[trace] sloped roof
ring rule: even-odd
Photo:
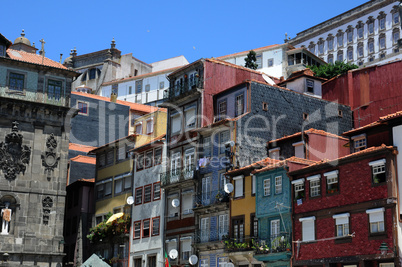
[[[232,176],[240,173],[244,171],[253,169],[258,168],[264,167],[268,165],[276,164],[280,162],[280,160],[272,159],[268,157],[264,159],[253,163],[249,165],[245,166],[241,168],[232,170],[226,173],[228,175]]]
[[[10,47],[12,44],[12,42],[3,35],[0,33],[0,40],[3,39],[6,44],[6,48]]]
[[[127,140],[134,141],[134,137],[138,135],[139,134],[134,133],[134,134],[129,135],[113,141],[89,151],[88,154],[94,154],[103,149],[111,145],[123,140]]]
[[[224,59],[228,58],[242,55],[246,55],[252,50],[256,52],[257,52],[270,49],[276,47],[281,46],[278,44],[275,44],[271,45],[254,49],[252,49],[245,51],[235,53],[223,56],[217,57],[217,59]]]
[[[70,161],[81,163],[90,164],[95,165],[96,163],[96,159],[95,157],[91,157],[82,155],[79,155],[75,157],[70,159]]]
[[[63,65],[62,64],[57,62],[50,59],[34,53],[29,53],[24,51],[16,50],[10,48],[7,50],[7,54],[11,59],[19,61],[31,63],[46,66],[67,70],[67,68]]]
[[[69,150],[71,150],[83,152],[87,153],[91,150],[96,148],[96,147],[84,145],[73,143],[69,143]]]
[[[138,111],[146,113],[154,112],[159,110],[160,111],[167,112],[167,108],[161,108],[147,105],[129,102],[128,101],[116,100],[116,103],[130,107],[130,110]],[[108,97],[101,96],[97,95],[73,91],[75,92],[70,92],[73,94],[82,96],[90,98],[104,101],[109,102],[111,102],[110,98]]]
[[[264,172],[273,169],[283,166],[287,165],[288,162],[291,162],[306,165],[306,166],[311,165],[317,163],[317,161],[310,160],[302,158],[298,158],[298,157],[293,156],[289,158],[267,166],[260,169],[256,170],[252,172],[254,174]]]
[[[136,147],[129,151],[137,151],[151,144],[159,141],[163,141],[166,135],[167,134],[163,134],[159,136],[153,139],[152,139],[149,141],[138,147]]]
[[[344,137],[333,134],[322,130],[318,130],[313,128],[309,128],[311,129],[304,131],[304,134],[308,134],[312,133],[324,136],[341,139],[342,140],[348,141],[348,139]],[[298,132],[291,135],[286,135],[280,138],[266,142],[269,144],[279,142],[301,136],[301,132]]]
[[[280,85],[281,85],[286,83],[297,79],[301,77],[309,77],[313,79],[320,80],[323,82],[327,81],[327,79],[315,76],[313,71],[311,69],[305,68],[307,69],[299,70],[294,72],[285,80],[277,84]]]

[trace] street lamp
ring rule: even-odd
[[[384,242],[380,245],[379,250],[381,251],[381,255],[384,255],[382,256],[386,255],[387,251],[390,250],[391,250],[385,242]]]

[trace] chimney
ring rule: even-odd
[[[117,99],[117,94],[113,93],[112,93],[110,97],[110,101],[116,103]]]

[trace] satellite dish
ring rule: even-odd
[[[172,205],[175,209],[176,208],[180,206],[180,200],[178,199],[173,199],[172,201]]]
[[[226,183],[224,186],[224,191],[229,194],[229,193],[233,192],[234,188],[233,184],[229,183]]]
[[[133,196],[129,196],[126,201],[127,201],[128,206],[129,205],[132,205],[134,203],[134,199]]]
[[[198,257],[195,255],[191,255],[189,258],[189,262],[192,266],[193,265],[197,264],[198,260]]]
[[[175,259],[176,259],[178,255],[178,251],[176,249],[172,249],[171,251],[170,249],[169,256],[170,258],[174,260]]]
[[[234,267],[234,264],[232,263],[227,263],[226,266],[229,267]]]

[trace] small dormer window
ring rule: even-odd
[[[314,80],[308,79],[306,79],[306,92],[310,93],[314,93]]]
[[[354,153],[355,152],[356,152],[366,149],[366,137],[363,133],[363,135],[354,136],[351,138],[353,142]]]

